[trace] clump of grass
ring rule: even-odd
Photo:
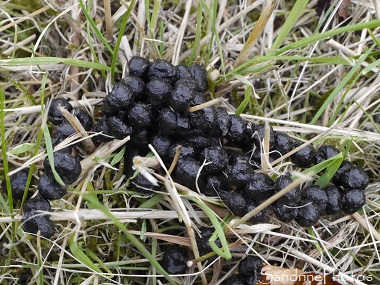
[[[136,1],[116,3],[78,0],[71,7],[61,1],[17,3],[5,2],[0,13],[0,86],[1,178],[9,186],[8,174],[30,166],[27,190],[35,190],[36,186],[31,184],[32,176],[38,176],[45,151],[51,156],[52,152],[42,106],[52,98],[63,95],[79,106],[84,106],[99,118],[99,104],[115,81],[125,74],[127,61],[133,54],[146,56],[151,59],[164,58],[176,63],[200,63],[206,66],[212,77],[210,96],[228,98],[227,108],[252,122],[269,122],[277,130],[286,132],[307,144],[311,142],[318,146],[327,141],[340,149],[345,159],[357,161],[371,174],[371,185],[366,191],[368,203],[360,212],[334,220],[323,217],[318,224],[308,229],[299,228],[295,223],[284,224],[272,217],[269,224],[253,226],[246,221],[261,208],[238,220],[234,219],[220,200],[204,197],[164,177],[169,190],[146,196],[132,191],[121,169],[113,169],[117,163],[123,164],[122,152],[115,151],[124,144],[115,142],[105,145],[94,154],[80,150],[86,170],[79,183],[71,187],[68,195],[52,204],[54,211],[51,216],[58,229],[53,241],[24,234],[20,225],[22,203],[14,203],[9,191],[0,196],[1,254],[0,284],[39,284],[219,284],[234,273],[238,262],[247,254],[258,254],[265,263],[317,272],[335,269],[347,276],[354,275],[370,277],[378,283],[379,257],[377,246],[379,239],[379,178],[378,115],[379,31],[380,21],[372,18],[377,8],[358,1],[349,5],[350,16],[344,21],[337,16],[339,1],[335,1],[322,18],[315,15],[316,1],[254,1],[250,3],[236,1],[207,1],[179,3],[172,1]],[[159,265],[164,247],[172,242],[186,246],[194,255],[188,275],[170,276]],[[212,242],[219,238],[223,246],[219,249],[213,242],[214,255],[219,256],[213,264],[204,260],[210,256],[200,257],[195,248],[195,235],[202,224],[213,225],[216,229]],[[342,160],[342,155],[309,170],[306,174],[325,173],[317,180],[320,185],[326,184]],[[279,175],[289,168],[282,157],[267,168]],[[306,183],[306,177],[296,183]]]

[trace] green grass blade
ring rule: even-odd
[[[5,123],[4,119],[5,115],[4,108],[5,110],[5,91],[3,86],[0,86],[0,101],[1,105],[0,114],[0,125],[1,139],[2,159],[3,163],[4,175],[6,183],[8,198],[8,206],[1,194],[0,200],[3,210],[4,210],[10,213],[13,213],[13,201],[11,185],[9,175],[8,177],[9,170],[7,154],[7,147],[5,133]]]
[[[297,49],[322,40],[330,38],[334,36],[343,34],[347,32],[368,29],[376,28],[380,26],[380,19],[367,22],[350,25],[334,29],[323,33],[319,33],[303,39],[291,44],[285,46],[277,50],[273,55],[279,55],[283,54],[288,51],[296,50]]]
[[[252,86],[250,85],[246,85],[246,90],[245,92],[244,99],[240,104],[236,110],[235,114],[238,115],[242,114],[245,109],[249,103],[250,101]]]
[[[69,241],[69,245],[71,252],[78,260],[80,262],[89,268],[98,273],[102,273],[102,272],[89,258],[82,250],[78,245],[76,241],[75,240],[75,234],[76,233],[72,234]]]
[[[327,166],[326,170],[323,174],[315,183],[315,184],[320,186],[322,187],[326,187],[333,177],[340,166],[343,160],[343,154],[341,154],[341,155],[331,161],[329,165]]]
[[[316,123],[316,122],[328,106],[332,103],[334,99],[344,87],[351,79],[354,76],[361,66],[361,65],[368,56],[369,54],[373,49],[376,45],[374,43],[367,51],[364,55],[361,56],[355,65],[342,80],[334,90],[325,101],[321,107],[314,116],[310,123],[312,125]]]
[[[120,229],[131,243],[139,250],[142,255],[150,261],[150,262],[156,269],[159,272],[168,280],[170,284],[175,285],[176,284],[169,275],[162,267],[157,261],[155,257],[151,255],[149,251],[145,247],[136,237],[129,233],[127,229],[109,210],[109,209],[99,202],[97,198],[92,194],[84,194],[84,199],[91,203],[93,207],[101,211]]]
[[[298,0],[294,5],[290,13],[282,27],[272,46],[273,50],[277,49],[282,45],[289,33],[292,29],[297,21],[302,15],[307,4],[308,4],[309,0]],[[273,52],[269,52],[270,55]]]
[[[121,24],[117,39],[113,53],[111,65],[111,79],[114,80],[114,75],[116,67],[116,64],[118,56],[118,52],[120,47],[120,42],[121,44],[122,37],[125,33],[126,26],[136,2],[136,0],[133,0],[129,6],[127,10],[125,15],[123,15]]]
[[[213,211],[202,201],[198,199],[192,197],[188,197],[188,199],[196,203],[206,214],[210,220],[217,234],[217,236],[213,236],[209,241],[210,245],[214,251],[216,253],[220,256],[228,260],[232,257],[229,249],[227,241],[225,236],[224,231]],[[215,241],[218,236],[222,246],[222,251],[215,243]]]

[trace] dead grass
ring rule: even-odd
[[[131,1],[52,1],[0,1],[0,80],[2,139],[4,143],[0,168],[2,177],[8,165],[10,173],[34,165],[33,175],[38,177],[46,150],[40,131],[44,121],[41,115],[41,97],[48,99],[62,96],[87,109],[98,119],[100,103],[115,82],[126,74],[128,59],[133,55],[167,59],[174,63],[200,63],[205,65],[216,85],[210,90],[210,98],[227,97],[229,102],[216,100],[233,112],[243,101],[247,85],[252,87],[250,98],[242,116],[252,122],[268,122],[277,130],[285,132],[305,143],[313,142],[317,146],[327,141],[338,147],[349,159],[362,165],[371,176],[371,184],[366,191],[367,203],[363,210],[353,215],[321,218],[318,224],[308,229],[301,228],[294,222],[285,225],[271,215],[268,224],[253,225],[229,219],[224,232],[230,245],[232,260],[217,259],[212,263],[200,261],[194,239],[199,227],[210,224],[210,218],[197,202],[204,203],[219,222],[228,217],[228,211],[219,199],[207,198],[173,182],[169,176],[165,178],[167,189],[151,197],[128,190],[127,178],[121,171],[108,168],[111,159],[107,156],[123,144],[116,142],[105,145],[97,155],[102,163],[93,163],[89,149],[79,149],[86,172],[65,198],[52,203],[57,232],[52,241],[25,234],[20,226],[21,213],[19,204],[12,213],[5,196],[1,200],[1,241],[0,284],[168,284],[161,274],[131,241],[117,221],[138,238],[147,251],[159,261],[167,244],[176,243],[187,246],[195,259],[187,274],[172,277],[171,284],[218,284],[236,272],[238,262],[247,254],[256,254],[267,264],[321,273],[335,271],[351,283],[353,275],[359,277],[357,284],[376,284],[380,283],[379,228],[379,110],[379,29],[375,27],[350,30],[350,26],[378,19],[380,12],[380,1],[350,1],[349,16],[344,22],[337,15],[338,9],[331,9],[324,23],[315,14],[316,0],[309,2],[280,44],[275,40],[284,33],[284,24],[295,1],[279,0],[272,16],[265,19],[262,33],[251,33],[266,5],[277,1]],[[267,167],[275,173],[296,170],[282,158]],[[85,195],[93,192],[110,213],[94,206]],[[316,33],[333,31],[339,28],[348,29],[344,32],[317,40]],[[130,7],[132,11],[124,32],[120,33],[121,21]],[[30,148],[16,155],[10,151],[29,144]],[[243,53],[249,59],[234,64]],[[253,44],[244,45],[249,36]],[[88,10],[85,16],[80,4]],[[296,44],[309,39],[310,43]]]

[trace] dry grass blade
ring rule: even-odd
[[[244,45],[244,46],[235,62],[233,66],[236,68],[236,67],[240,65],[247,60],[253,48],[258,40],[266,25],[269,19],[278,3],[278,0],[269,0],[265,8],[262,12],[255,26],[249,36],[249,37]]]

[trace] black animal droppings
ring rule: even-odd
[[[254,125],[250,128],[252,128],[253,136],[253,141],[255,142],[256,146],[260,146],[262,143],[265,136],[265,124],[257,124],[259,125]],[[273,129],[270,125],[269,128],[269,142],[270,150],[274,150],[273,149],[275,145],[275,134]]]
[[[110,93],[105,97],[103,107],[103,111],[105,115],[111,116],[116,114],[120,111],[127,110],[134,100],[134,94],[130,88],[122,81],[118,81],[114,86],[114,87]]]
[[[334,185],[329,185],[325,187],[325,191],[327,195],[328,199],[328,200],[325,211],[327,215],[334,215],[340,213],[342,209],[341,201],[342,199],[342,194],[340,190]]]
[[[168,80],[158,78],[154,78],[147,83],[146,87],[146,91],[149,103],[155,108],[160,109],[169,105],[169,97],[173,89]]]
[[[317,165],[318,164],[340,153],[340,151],[336,148],[330,145],[321,145],[323,146],[319,147],[315,155]]]
[[[213,250],[210,245],[209,240],[214,233],[214,229],[212,228],[203,227],[199,229],[200,231],[200,236],[196,234],[196,240],[198,249],[201,256],[213,251]],[[221,243],[218,237],[215,241],[215,245],[220,248],[221,247]]]
[[[295,205],[300,199],[300,189],[301,188],[298,187],[294,188],[278,199],[278,201],[286,205]],[[288,173],[286,174],[278,177],[275,181],[274,185],[274,189],[277,193],[278,192],[285,188],[290,184],[293,182],[293,181],[290,174]]]
[[[196,95],[197,87],[197,81],[190,77],[186,77],[178,80],[175,84],[174,89],[169,96],[169,104],[172,109],[177,112],[186,112],[188,109],[191,103],[194,99]]]
[[[292,163],[301,168],[308,168],[315,164],[315,151],[313,145],[309,144],[301,149],[297,152],[291,156],[291,159]]]
[[[283,155],[287,154],[289,152],[294,149],[295,145],[295,141],[289,136],[285,133],[281,132],[275,132],[274,131],[275,135],[274,149],[278,151]]]
[[[205,92],[208,90],[208,85],[207,72],[202,66],[198,65],[193,65],[189,67],[189,71],[191,75],[198,83],[199,88],[198,90],[204,93]]]
[[[359,189],[364,190],[369,184],[369,178],[367,174],[363,168],[356,166],[353,167],[348,169],[348,170],[341,174],[339,179],[340,185],[347,189]]]
[[[153,147],[157,152],[161,158],[165,160],[166,159],[169,157],[169,153],[170,147],[172,144],[172,142],[169,137],[162,133],[159,133],[153,137],[152,140],[152,145]]]
[[[252,256],[247,256],[247,257],[240,261],[238,268],[239,273],[243,274],[244,275],[252,276],[253,275],[260,276],[263,265],[262,266],[263,262],[262,259],[256,256],[254,256],[250,255]]]
[[[303,189],[301,195],[302,200],[305,201],[311,202],[313,205],[317,207],[320,212],[324,211],[326,207],[328,200],[328,198],[325,189],[317,185],[312,185]]]
[[[227,178],[224,174],[220,173],[222,174],[213,174],[206,177],[205,186],[200,189],[203,194],[207,196],[214,196],[212,197],[218,196],[219,191],[228,191],[229,187],[230,187],[229,182]]]
[[[92,129],[93,125],[93,120],[91,116],[86,110],[78,108],[79,109],[75,109],[73,113],[77,118],[83,127],[86,131],[90,131]]]
[[[25,212],[42,211],[49,212],[51,211],[51,207],[49,202],[40,195],[38,193],[36,196],[26,201],[23,206],[23,210],[24,214]]]
[[[14,201],[22,200],[26,186],[29,171],[25,169],[17,172],[9,177],[12,190],[12,197]],[[6,180],[4,178],[1,185],[4,193],[6,194],[8,193],[6,184]]]
[[[305,201],[302,206],[299,207],[297,216],[295,220],[300,226],[304,227],[308,227],[312,226],[317,223],[320,217],[320,212],[317,206],[316,206],[312,203]]]
[[[216,137],[217,137],[219,132],[217,126],[216,127],[217,114],[215,109],[212,105],[211,107],[207,107],[195,112],[191,114],[190,120],[192,127],[198,129],[203,133],[209,136]]]
[[[205,148],[200,155],[200,160],[203,161],[201,162],[206,161],[206,165],[204,165],[203,169],[205,173],[218,173],[222,171],[226,168],[228,161],[228,157],[227,153],[224,149],[219,146],[210,146],[212,147]]]
[[[195,182],[196,184],[196,178],[201,165],[198,161],[194,159],[189,157],[185,157],[178,160],[177,165],[176,164],[175,176],[178,182],[183,185],[190,188],[191,189],[196,189]]]
[[[281,203],[279,200],[277,200],[273,208],[273,210],[279,220],[285,223],[287,223],[297,217],[298,213],[298,208]]]
[[[215,134],[218,136],[222,136],[223,138],[227,134],[231,124],[231,119],[226,110],[224,109],[218,108],[214,111],[216,112],[215,125]]]
[[[151,190],[152,191],[159,191],[160,189],[160,187],[152,183],[140,173],[132,180],[131,181],[131,188],[137,192],[139,192],[145,194],[152,194]]]
[[[266,199],[270,197],[274,194],[274,183],[272,179],[266,174],[262,173],[254,173],[256,174],[252,175],[245,187],[245,192],[249,198],[262,200]]]
[[[54,165],[55,169],[62,180],[66,185],[72,184],[78,179],[80,175],[82,170],[79,158],[76,158],[71,155],[67,153],[61,152],[54,152]],[[51,167],[48,158],[46,158],[43,163],[45,169],[47,173],[51,173]]]
[[[359,210],[364,206],[366,197],[365,196],[364,192],[360,189],[351,189],[343,193],[342,200],[342,209],[345,213],[349,214],[353,214]]]
[[[163,256],[161,264],[164,269],[170,274],[183,274],[186,272],[187,268],[188,255],[186,249],[183,248],[178,245],[172,245],[165,249],[165,252]]]
[[[189,69],[186,66],[182,65],[178,65],[176,67],[177,69],[177,73],[180,78],[185,77],[191,76]]]
[[[61,123],[56,130],[55,134],[54,132],[54,137],[59,138],[65,139],[66,138],[75,133],[76,133],[75,129],[74,128],[68,121],[65,121]]]
[[[129,74],[135,76],[137,76],[144,79],[147,77],[147,73],[150,65],[151,64],[148,59],[141,57],[138,56],[134,56],[129,60],[128,64],[129,68]]]
[[[247,127],[248,123],[239,116],[235,115],[230,115],[230,126],[228,131],[225,137],[227,140],[233,143],[238,143],[240,142],[244,139],[245,135],[246,130],[247,132]]]
[[[236,192],[227,192],[226,196],[227,200],[226,203],[231,212],[236,216],[242,217],[245,213],[244,210],[246,206],[246,199],[239,193],[235,191]]]
[[[252,216],[249,221],[253,224],[264,223],[268,220],[266,214],[271,206],[268,207]],[[246,204],[245,213],[246,214],[247,214],[253,210],[263,202],[263,201],[258,200],[248,199]]]
[[[181,145],[181,149],[179,157],[180,158],[190,157],[195,158],[196,154],[196,151],[193,145],[191,144],[183,144],[185,145]],[[169,151],[169,156],[170,160],[173,160],[175,156],[178,144],[173,144],[175,145],[171,145]]]
[[[48,216],[44,215],[41,216],[41,215],[35,212],[25,212],[21,220],[24,230],[29,233],[36,234],[39,230],[41,235],[41,236],[46,238],[48,239],[52,237],[54,235],[55,231],[55,226]]]
[[[148,69],[148,77],[150,80],[154,78],[160,78],[169,80],[172,84],[177,80],[178,76],[177,69],[170,62],[163,60],[157,60],[156,62],[152,63]]]
[[[111,131],[109,127],[108,121],[108,117],[105,117],[105,116],[101,118],[100,121],[95,124],[94,128],[94,132],[99,133],[103,133],[93,137],[93,140],[96,142],[105,142],[113,140],[113,138],[109,136],[111,136]]]
[[[249,163],[245,158],[241,156],[237,156],[230,165],[229,164],[226,171],[229,179],[231,183],[237,187],[243,187],[246,185],[253,175],[253,169]]]
[[[171,108],[166,108],[161,111],[161,112],[157,121],[159,125],[162,132],[168,135],[179,135],[182,133],[184,133],[190,129],[190,123],[188,118],[184,117],[170,109]]]
[[[153,122],[154,118],[154,116],[152,108],[148,105],[142,103],[138,103],[133,106],[133,107],[129,109],[128,114],[128,119],[130,124],[134,127],[140,129],[146,128],[150,127]]]
[[[123,120],[116,116],[112,116],[108,118],[107,122],[110,134],[116,138],[117,139],[121,140],[132,134],[133,130],[131,126],[127,125]]]
[[[133,148],[135,148],[144,152],[147,153],[149,152],[149,146],[148,146],[151,142],[151,133],[149,130],[145,129],[138,129],[140,130],[136,130],[131,136],[130,143]]]
[[[48,112],[48,121],[54,124],[55,125],[61,124],[62,122],[66,120],[60,110],[58,110],[58,106],[64,107],[67,111],[71,112],[73,108],[72,106],[66,99],[62,98],[57,98],[52,100],[51,101],[50,106]]]
[[[341,185],[340,182],[340,176],[344,173],[348,171],[349,169],[354,167],[354,165],[349,161],[343,161],[338,169],[334,175],[332,179],[333,183],[339,186]]]
[[[223,282],[222,285],[247,285],[247,277],[241,274],[238,274],[231,277],[230,277]]]
[[[126,86],[128,86],[134,94],[135,96],[134,98],[139,101],[141,101],[146,98],[144,98],[145,85],[144,81],[140,78],[136,76],[127,76],[122,79],[122,80]]]
[[[65,195],[67,194],[67,190],[57,182],[52,174],[43,174],[40,178],[37,186],[39,191],[39,193],[44,199],[51,200],[55,200],[60,199]]]

